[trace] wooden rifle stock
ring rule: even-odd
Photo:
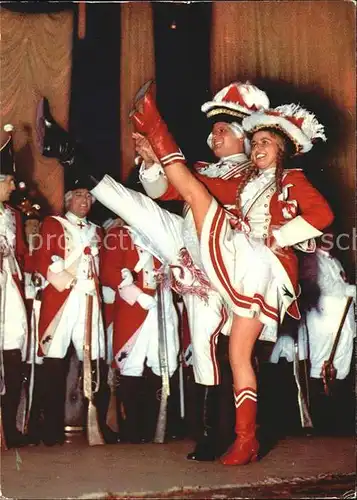
[[[110,397],[107,414],[106,420],[106,424],[110,427],[113,432],[119,432],[118,418],[117,411],[117,407],[116,384],[116,375],[115,370],[111,367],[109,367],[108,383],[110,390]]]
[[[334,367],[333,362],[342,331],[349,309],[351,304],[353,300],[353,297],[348,297],[346,304],[336,335],[330,355],[328,360],[324,361],[321,373],[323,380],[325,394],[328,395],[331,393],[332,386],[336,378],[337,374],[336,368]]]
[[[97,415],[97,411],[93,401],[94,394],[92,384],[91,345],[92,347],[92,323],[93,301],[93,295],[86,295],[86,318],[84,343],[83,366],[83,388],[84,396],[88,399],[87,422],[87,434],[89,445],[92,446],[105,444],[102,434],[100,430]]]

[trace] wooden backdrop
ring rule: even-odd
[[[121,145],[121,176],[124,181],[127,178],[134,164],[135,152],[131,136],[132,132],[132,128],[129,118],[129,113],[131,109],[133,98],[140,87],[146,80],[153,78],[155,74],[152,8],[150,2],[128,2],[121,5],[121,31],[122,35],[121,46],[121,77],[120,81],[121,97],[120,101],[121,133],[120,141]]]
[[[3,124],[10,123],[14,125],[15,131],[13,136],[17,167],[25,181],[32,181],[40,193],[43,203],[51,210],[55,212],[62,210],[63,196],[63,172],[55,160],[47,159],[40,155],[35,143],[35,126],[37,105],[43,95],[49,99],[54,117],[63,127],[67,129],[70,91],[72,36],[72,14],[68,12],[41,15],[14,13],[3,8],[0,10],[1,20],[1,44],[0,48],[1,58],[0,84],[1,98],[1,145],[5,142],[6,135],[3,131]]]
[[[214,93],[231,81],[247,79],[261,82],[263,87],[270,89],[273,105],[299,101],[313,109],[326,128],[328,140],[325,147],[315,147],[306,157],[312,157],[314,163],[309,170],[312,178],[327,196],[336,214],[336,232],[347,234],[339,240],[346,249],[340,256],[350,271],[355,258],[356,246],[355,211],[355,180],[356,151],[355,130],[356,107],[355,14],[355,7],[352,2],[315,0],[311,1],[283,1],[213,2],[213,11],[211,49],[211,86]],[[287,97],[295,100],[286,101]]]

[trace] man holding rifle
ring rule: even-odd
[[[166,347],[168,355],[167,364],[167,378],[171,377],[176,369],[179,346],[177,314],[173,303],[171,290],[167,287],[161,287],[161,293],[165,295],[164,306],[160,311],[158,303],[158,290],[157,277],[162,264],[144,246],[139,235],[129,226],[111,228],[106,235],[105,245],[103,246],[101,276],[102,284],[115,290],[114,326],[113,331],[113,362],[117,371],[118,393],[124,409],[125,417],[125,426],[120,438],[133,443],[153,441],[159,413],[160,398],[165,397],[160,352]],[[167,336],[165,341],[161,342],[159,331],[161,326],[165,328]],[[168,408],[162,408],[163,413]],[[161,430],[165,436],[165,429]],[[163,426],[167,423],[165,418]]]
[[[7,448],[18,447],[26,444],[25,438],[16,428],[16,417],[20,399],[22,380],[22,354],[28,329],[26,312],[24,301],[22,271],[27,248],[24,239],[20,213],[7,204],[11,194],[16,189],[15,182],[15,167],[13,155],[12,136],[10,135],[1,149],[0,160],[0,351],[0,365],[2,434]],[[4,126],[6,132],[12,132],[12,126]]]
[[[44,430],[43,441],[47,446],[64,443],[64,434],[66,378],[66,368],[65,357],[71,341],[80,361],[84,361],[83,384],[89,403],[87,428],[89,444],[104,444],[102,433],[109,440],[113,437],[105,425],[106,408],[101,399],[106,399],[105,361],[105,341],[98,276],[99,268],[99,255],[102,243],[102,230],[86,219],[95,198],[82,186],[80,178],[67,176],[65,180],[65,203],[66,213],[64,217],[50,216],[45,218],[41,230],[41,247],[35,253],[36,269],[48,282],[43,291],[39,325],[39,354],[44,356],[44,377],[46,382],[44,408]],[[83,157],[77,156],[75,162],[85,161]],[[93,405],[97,407],[97,416]]]
[[[356,297],[356,286],[348,283],[343,267],[336,256],[336,252],[333,246],[336,242],[331,233],[326,233],[326,239],[318,240],[316,252],[312,254],[305,254],[301,255],[300,269],[304,320],[299,323],[299,335],[304,334],[308,338],[310,359],[311,407],[313,422],[317,432],[327,433],[344,431],[348,429],[352,430],[354,413],[352,408],[348,409],[346,405],[353,401],[353,390],[350,386],[349,373],[351,368],[356,332],[354,309]]]

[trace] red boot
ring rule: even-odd
[[[237,393],[234,391],[236,411],[236,422],[235,429],[237,436],[236,440],[226,454],[222,456],[220,460],[223,465],[244,465],[256,461],[258,456],[259,444],[256,438],[256,425],[257,403],[257,395],[256,390],[247,387]]]
[[[144,84],[135,96],[134,101],[135,109],[130,112],[130,117],[137,132],[141,133],[147,137],[155,153],[159,159],[163,167],[166,167],[173,163],[186,163],[185,158],[168,129],[157,108],[153,93],[154,89],[152,80]]]

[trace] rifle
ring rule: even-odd
[[[184,304],[182,303],[182,307],[180,307],[181,304],[177,304],[177,310],[179,319],[180,329],[180,342],[179,365],[179,385],[180,407],[180,416],[183,421],[185,418],[185,397],[184,382],[184,370],[183,366],[185,361],[184,357],[183,348],[183,333],[184,329],[183,322],[183,314]]]
[[[30,349],[31,347],[30,356],[30,363],[31,367],[30,372],[28,383],[27,402],[27,407],[22,430],[24,434],[28,434],[28,427],[31,411],[32,406],[35,382],[35,374],[36,368],[35,366],[37,345],[38,341],[38,324],[39,320],[41,303],[42,299],[42,283],[39,277],[35,277],[33,280],[35,285],[37,289],[35,297],[33,301],[31,317],[31,337]]]
[[[159,340],[159,356],[162,384],[160,398],[160,406],[155,435],[153,442],[159,444],[164,443],[167,423],[167,408],[168,398],[170,394],[170,382],[168,362],[167,337],[166,324],[164,320],[165,316],[163,286],[163,279],[162,275],[158,281],[157,292],[158,303],[157,308]]]
[[[308,405],[306,400],[305,395],[302,389],[300,381],[300,376],[299,372],[300,368],[299,363],[298,342],[296,340],[294,343],[294,357],[293,364],[294,376],[297,387],[298,393],[298,401],[300,416],[301,424],[303,428],[313,428],[312,420],[309,412]],[[308,388],[308,383],[306,383],[306,384]]]
[[[106,423],[110,429],[114,432],[119,432],[117,409],[116,385],[116,378],[115,369],[110,366],[108,373],[108,385],[110,389],[110,397],[109,402],[106,419]]]
[[[330,395],[332,390],[333,385],[337,375],[337,371],[333,364],[333,360],[335,356],[337,348],[341,335],[344,324],[346,318],[351,304],[353,300],[353,297],[348,297],[340,323],[336,334],[331,352],[328,360],[325,360],[322,367],[321,374],[323,379],[324,389],[326,395]]]
[[[87,433],[88,441],[90,446],[106,444],[100,431],[97,414],[97,410],[94,404],[94,395],[100,385],[97,383],[96,391],[93,391],[92,382],[91,348],[92,346],[92,323],[93,301],[93,295],[86,294],[86,317],[84,343],[83,364],[83,389],[84,395],[88,400],[87,423]]]

